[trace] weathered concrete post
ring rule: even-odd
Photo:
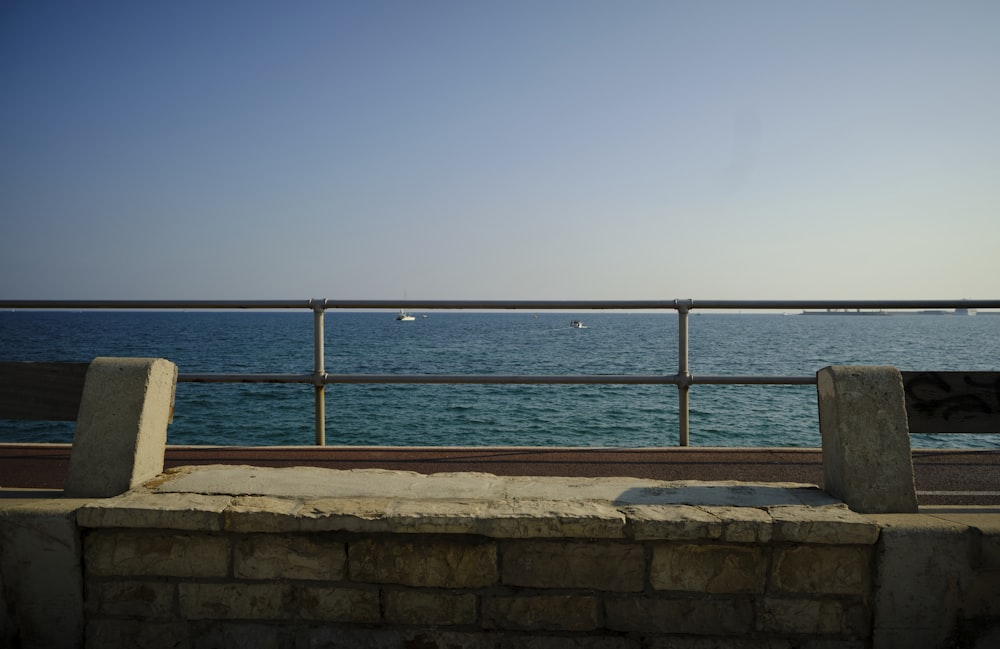
[[[123,493],[162,472],[163,468],[167,426],[172,417],[177,371],[176,365],[164,359],[119,358],[99,357],[92,362],[87,372],[75,431],[65,492],[67,497],[110,497]]]
[[[821,369],[817,374],[819,412],[824,472],[824,489],[834,496],[841,499],[853,510],[860,513],[909,513],[917,511],[917,504],[902,378],[898,370],[892,367],[831,366]]]
[[[82,548],[79,529],[76,524],[76,511],[88,501],[62,498],[40,498],[20,499],[7,497],[0,500],[0,587],[0,647],[18,647],[22,649],[79,649],[83,644],[85,624],[84,611],[84,586],[81,559]]]

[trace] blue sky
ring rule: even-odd
[[[996,298],[1000,263],[1000,2],[596,1],[587,0],[372,2],[0,2],[0,298],[351,298],[470,299],[851,299]]]

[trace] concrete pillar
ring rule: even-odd
[[[902,379],[898,370],[892,367],[835,366],[823,368],[817,373],[819,410],[824,472],[824,490],[842,500],[853,510],[860,513],[909,513],[918,511]]]
[[[65,492],[68,497],[110,497],[123,493],[162,472],[163,468],[167,426],[172,417],[177,371],[176,365],[164,359],[119,358],[99,357],[92,362],[87,372],[73,443]]]
[[[882,514],[867,516],[881,528],[876,548],[876,580],[874,592],[873,647],[880,649],[939,649],[949,647],[977,647],[998,646],[970,642],[970,637],[959,643],[963,616],[967,616],[968,594],[975,584],[976,534],[965,525],[933,516],[893,515]]]
[[[0,647],[19,647],[23,649],[77,649],[83,645],[85,623],[80,534],[75,522],[76,510],[85,504],[84,500],[34,498],[20,500],[5,496],[0,507],[0,606]]]

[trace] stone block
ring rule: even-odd
[[[891,367],[870,367],[841,366],[823,368],[816,374],[824,472],[824,488],[832,495],[843,500],[852,510],[861,513],[908,513],[918,511],[902,379],[898,370]]]
[[[284,536],[274,535],[247,535],[238,538],[235,543],[233,558],[234,577],[242,579],[292,579],[338,581],[345,577],[346,550],[343,543],[311,535]]]
[[[873,545],[879,537],[879,527],[866,517],[856,513],[844,506],[815,508],[792,506],[783,506],[768,509],[773,521],[773,541],[780,542],[819,544]]]
[[[501,546],[503,571],[501,583],[508,585],[541,588],[584,588],[611,591],[635,592],[643,590],[645,578],[645,550],[640,544],[530,541],[509,541]]]
[[[806,639],[800,644],[792,644],[788,649],[868,649],[873,646],[869,643],[870,638],[856,639],[824,638],[816,638]],[[880,645],[873,645],[880,648],[881,649]],[[766,649],[772,649],[770,646]]]
[[[498,647],[494,644],[486,645],[491,649],[645,649],[649,646],[646,638],[633,637],[627,638],[616,635],[581,635],[563,636],[527,633],[508,634],[500,636],[500,643]],[[441,649],[456,647],[466,648],[465,644],[451,645],[442,644],[437,646]],[[671,644],[669,649],[685,649],[679,645]],[[720,649],[717,645],[710,649]],[[661,649],[668,649],[665,645]]]
[[[763,593],[766,574],[766,557],[759,546],[679,544],[662,544],[654,546],[650,570],[650,581],[653,589],[718,594]]]
[[[565,631],[589,631],[598,628],[598,601],[596,597],[583,595],[523,595],[514,596],[484,597],[482,601],[482,626],[487,629]]]
[[[352,581],[374,583],[391,583],[419,587],[464,588],[491,586],[499,581],[496,543],[467,540],[445,540],[412,541],[389,538],[363,539],[349,544],[348,551],[349,574]]]
[[[219,620],[233,619],[254,620],[272,620],[287,619],[291,617],[292,601],[291,586],[281,583],[265,583],[253,584],[229,582],[225,583],[209,583],[183,582],[178,585],[178,597],[181,616],[188,620],[208,619]]]
[[[754,609],[752,599],[748,598],[729,599],[719,598],[704,599],[654,598],[610,598],[605,601],[606,628],[625,632],[725,636],[744,636],[754,630]]]
[[[721,506],[717,507],[704,507],[705,511],[719,519],[722,525],[722,532],[718,540],[731,543],[767,543],[772,539],[773,531],[773,518],[767,510],[743,506]]]
[[[870,612],[864,604],[858,601],[826,599],[796,599],[766,598],[763,603],[763,608],[758,625],[758,630],[767,633],[776,633],[843,636],[849,638],[867,638],[870,632]]]
[[[277,534],[301,531],[301,519],[299,515],[303,503],[297,499],[262,496],[235,496],[227,505],[224,512],[224,530],[240,533],[266,533]]]
[[[142,620],[98,619],[87,622],[85,648],[98,647],[102,649],[175,649],[188,647],[191,635],[187,623],[181,619],[167,622],[153,622]]]
[[[505,649],[510,646],[502,644],[504,637],[498,633],[478,631],[474,632],[448,631],[432,628],[428,629],[408,629],[400,632],[401,642],[396,645],[405,649]],[[530,645],[523,645],[524,649],[529,649]],[[519,640],[524,636],[518,636]],[[517,647],[523,647],[519,643]]]
[[[379,623],[381,614],[380,610],[379,591],[372,589],[344,588],[333,586],[298,586],[295,590],[297,615],[303,619],[330,622]]]
[[[496,500],[471,501],[467,500],[444,501],[437,495],[433,498],[342,497],[311,497],[276,504],[291,515],[285,518],[275,506],[268,512],[262,512],[253,506],[241,507],[236,502],[227,512],[227,529],[243,532],[271,532],[290,531],[313,532],[340,531],[367,534],[467,534],[495,538],[521,538],[525,536],[555,538],[623,538],[624,515],[610,504],[597,502],[567,502],[543,500],[515,501],[498,496]],[[361,482],[367,476],[357,471],[353,478]]]
[[[229,540],[219,536],[120,530],[93,530],[85,537],[84,548],[87,574],[101,576],[155,576],[178,577],[224,577],[229,574]]]
[[[270,649],[284,649],[296,646],[294,629],[283,626],[275,626],[252,622],[221,622],[213,621],[197,622],[190,625],[192,641],[185,649]]]
[[[493,504],[490,500],[472,501],[464,499],[453,500],[445,499],[392,499],[386,506],[384,517],[389,529],[394,533],[415,534],[480,534],[493,518],[487,511]]]
[[[504,498],[488,503],[481,519],[475,521],[475,526],[469,532],[493,538],[593,538],[624,539],[625,517],[614,505],[606,502],[544,499],[537,498],[531,499]],[[511,484],[517,484],[510,478]]]
[[[474,624],[477,620],[477,597],[470,593],[449,593],[418,591],[386,591],[384,595],[385,609],[385,622],[398,624],[448,626]]]
[[[135,528],[185,530],[201,532],[222,530],[224,513],[231,500],[230,496],[219,496],[195,494],[153,494],[140,489],[111,498],[92,501],[78,511],[77,522],[82,527],[105,528]]]
[[[868,595],[872,581],[870,577],[872,550],[870,546],[825,546],[800,545],[777,548],[773,551],[770,592],[810,594]]]
[[[291,648],[300,649],[449,649],[465,648],[466,644],[434,644],[435,635],[420,636],[421,643],[404,644],[404,636],[400,631],[393,629],[353,627],[323,624],[318,626],[306,627],[296,627],[295,631],[294,642],[282,645],[281,649]],[[481,649],[474,644],[468,646],[472,649]]]
[[[682,541],[714,540],[722,537],[724,525],[718,517],[701,507],[686,505],[633,505],[622,508],[626,515],[628,525],[631,529],[636,541],[668,539]]]
[[[809,646],[807,641],[801,643],[779,638],[752,638],[689,636],[675,636],[671,635],[651,638],[642,644],[642,649],[819,649]],[[823,649],[868,649],[863,645],[855,647],[823,647]]]
[[[392,532],[392,526],[386,519],[386,512],[391,505],[391,499],[370,497],[361,498],[351,497],[306,498],[301,504],[293,520],[296,531],[309,532],[327,532],[331,531],[367,534],[378,534]],[[239,518],[244,518],[248,514],[242,514]]]
[[[93,360],[87,371],[74,437],[65,489],[67,495],[73,497],[111,497],[125,492],[162,473],[167,427],[172,418],[177,371],[176,365],[164,359],[115,358],[100,357]]]
[[[111,616],[140,618],[145,620],[168,619],[176,617],[174,602],[176,598],[176,585],[169,582],[149,581],[92,582],[88,586],[88,593],[86,607],[89,616]]]

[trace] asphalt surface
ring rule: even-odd
[[[499,475],[626,476],[663,480],[731,480],[765,482],[793,482],[822,485],[822,459],[819,449],[699,448],[611,449],[479,447],[445,448],[405,447],[167,447],[165,466],[220,464],[241,464],[259,466],[312,466],[336,469],[377,468],[431,473],[476,471]],[[996,450],[913,450],[915,480],[920,504],[1000,505],[1000,449]],[[0,444],[0,487],[20,489],[62,489],[68,470],[70,445]]]

